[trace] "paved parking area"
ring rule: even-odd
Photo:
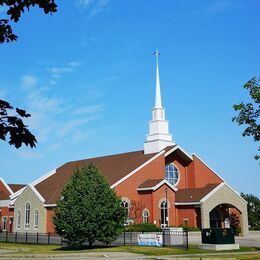
[[[235,237],[235,242],[239,244],[241,246],[256,247],[260,247],[260,234],[250,234],[245,237]],[[189,244],[193,244],[196,245],[201,244],[201,238],[200,233],[196,234],[193,234],[189,236]]]

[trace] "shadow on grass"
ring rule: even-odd
[[[108,245],[91,245],[93,246],[85,245],[80,246],[82,247],[77,247],[63,246],[59,248],[57,248],[53,251],[76,251],[89,250],[104,249],[119,248],[122,246]]]

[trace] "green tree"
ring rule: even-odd
[[[24,144],[31,147],[35,147],[37,141],[36,140],[34,135],[29,131],[27,125],[23,124],[22,118],[26,118],[30,117],[30,114],[27,114],[26,111],[18,108],[16,108],[16,113],[18,114],[13,113],[13,108],[8,102],[1,100],[0,101],[0,139],[6,142],[6,138],[10,139],[9,140],[9,145],[13,145],[17,148],[21,147],[23,143]]]
[[[108,244],[115,240],[119,235],[124,222],[124,212],[120,205],[120,200],[117,196],[114,191],[110,189],[109,185],[100,172],[94,164],[90,164],[85,167],[75,172],[68,183],[64,188],[61,195],[61,199],[58,201],[53,220],[56,228],[56,232],[67,240],[70,247],[77,248],[81,247],[83,242],[88,242],[90,247],[96,241]]]
[[[247,206],[248,212],[248,222],[252,229],[260,229],[260,199],[257,197],[251,194],[247,194],[241,193],[241,197],[242,197],[248,202]]]
[[[57,10],[57,6],[55,2],[55,0],[0,0],[0,7],[5,8],[6,8],[6,14],[9,19],[0,19],[0,43],[10,42],[13,41],[17,40],[18,36],[13,33],[12,26],[10,25],[10,21],[18,22],[21,18],[21,14],[27,9],[29,11],[31,7],[37,6],[41,9],[43,9],[46,14],[56,12]]]
[[[241,102],[241,103],[233,105],[234,110],[239,112],[238,116],[233,117],[232,121],[238,123],[238,125],[245,125],[247,126],[245,130],[243,131],[242,136],[252,136],[255,142],[259,142],[260,138],[260,126],[259,122],[260,110],[260,78],[253,77],[253,78],[248,81],[244,86],[244,88],[248,90],[251,98],[253,102],[247,103]],[[256,156],[255,154],[255,159],[260,159],[260,155],[258,153]],[[258,151],[260,151],[260,147],[258,147]]]

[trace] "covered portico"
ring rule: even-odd
[[[248,222],[247,207],[247,203],[238,193],[233,190],[230,186],[223,182],[216,187],[209,193],[205,197],[200,200],[201,218],[201,228],[210,228],[215,223],[216,227],[223,227],[218,221],[218,213],[219,215],[219,220],[223,223],[225,216],[226,211],[226,218],[228,221],[229,210],[233,208],[237,209],[240,215],[240,222],[241,232],[243,236],[248,235]]]

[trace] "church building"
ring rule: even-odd
[[[230,227],[232,214],[236,214],[239,220],[242,234],[246,235],[248,231],[247,202],[243,198],[197,155],[189,153],[174,141],[169,131],[169,123],[165,117],[165,110],[162,105],[158,61],[159,54],[157,49],[156,53],[156,75],[155,104],[152,110],[152,119],[149,123],[149,130],[142,150],[75,161],[67,162],[26,186],[12,192],[7,188],[9,192],[4,198],[5,204],[1,201],[2,190],[0,188],[0,205],[8,206],[1,213],[1,219],[12,217],[12,232],[56,232],[52,220],[56,203],[61,197],[62,190],[76,169],[84,166],[91,162],[97,166],[116,193],[121,199],[121,204],[124,208],[128,217],[125,224],[140,223],[152,223],[160,227],[184,225],[194,227],[203,228]]]

